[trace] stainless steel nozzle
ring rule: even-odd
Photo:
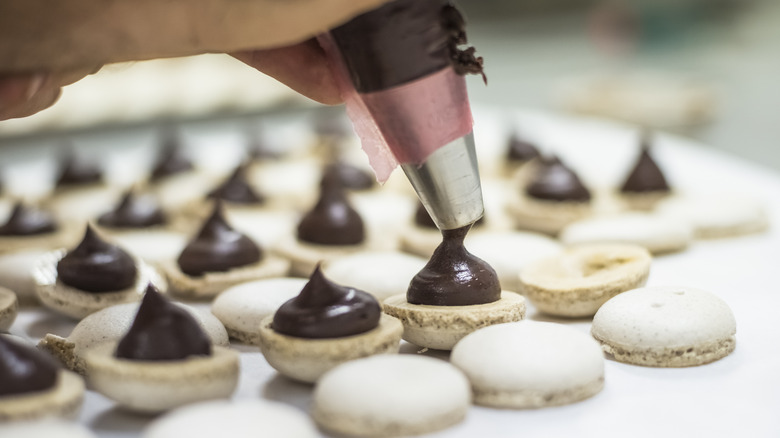
[[[422,165],[405,164],[401,166],[426,209],[438,227],[443,230],[460,228],[473,223],[483,216],[484,208],[473,134],[469,134],[443,146],[430,155]]]

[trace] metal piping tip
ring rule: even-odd
[[[405,164],[401,166],[426,209],[438,227],[443,230],[456,229],[472,224],[484,215],[484,208],[473,134],[469,134],[443,146],[430,155],[422,165]]]

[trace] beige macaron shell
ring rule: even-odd
[[[594,317],[591,331],[593,336],[602,343],[605,350],[612,353],[627,352],[629,360],[632,352],[636,353],[632,360],[642,361],[642,351],[649,356],[642,364],[660,366],[683,366],[704,363],[694,358],[681,357],[677,359],[662,357],[677,350],[694,349],[687,353],[700,354],[699,347],[723,345],[710,355],[708,362],[724,356],[733,351],[736,323],[733,313],[727,304],[714,294],[690,287],[657,286],[637,289],[620,294],[603,305]],[[657,360],[650,356],[658,356]]]
[[[27,250],[23,251],[15,252],[0,255],[0,287],[7,288],[15,292],[21,305],[30,305],[38,303],[38,299],[35,293],[35,282],[33,276],[33,268],[39,259],[49,251],[42,250]]]
[[[518,280],[518,275],[528,263],[560,253],[563,249],[558,242],[545,235],[530,232],[510,231],[483,231],[468,234],[465,240],[465,245],[472,253],[476,254],[494,268],[499,277],[503,289],[516,292],[521,292]]]
[[[0,286],[0,333],[8,330],[15,320],[18,312],[18,301],[14,292]]]
[[[96,438],[96,435],[92,433],[89,429],[82,425],[55,418],[40,419],[42,420],[16,422],[4,424],[0,424],[0,435],[4,438]]]
[[[640,246],[615,244],[589,244],[568,248],[561,254],[537,261],[528,265],[520,275],[521,290],[528,299],[542,312],[557,316],[574,317],[592,316],[606,301],[618,294],[644,285],[649,275],[652,258],[647,250]]]
[[[412,278],[426,265],[427,261],[419,257],[395,251],[367,251],[334,259],[324,264],[322,270],[326,277],[339,284],[348,285],[371,294],[381,302],[390,296],[405,293]],[[439,243],[442,236],[437,232]]]
[[[289,210],[276,208],[272,209],[226,209],[225,213],[228,221],[234,229],[243,233],[263,247],[268,248],[272,247],[284,236],[288,236],[294,233],[297,215],[293,210]]]
[[[346,363],[325,374],[316,385],[313,396],[313,418],[322,428],[331,432],[353,436],[403,436],[427,433],[447,428],[463,420],[469,407],[471,396],[468,381],[459,370],[445,361],[417,355],[379,355]]]
[[[237,386],[239,375],[239,353],[222,347],[213,346],[211,356],[191,356],[181,360],[167,361],[137,361],[113,357],[118,343],[112,342],[97,346],[86,352],[85,359],[90,387],[116,402],[124,408],[137,412],[152,413],[165,411],[182,405],[200,401],[230,397]]]
[[[554,201],[538,200],[520,193],[507,203],[507,210],[517,229],[534,231],[551,235],[557,235],[563,228],[572,223],[590,216],[594,212],[590,202],[561,201]]]
[[[763,231],[768,228],[769,224],[764,205],[759,201],[748,196],[726,193],[715,195],[703,195],[695,194],[683,195],[662,201],[657,208],[658,213],[671,219],[689,223],[693,227],[696,238],[715,238],[730,237],[759,232]]]
[[[36,419],[46,417],[54,417],[75,418],[84,400],[84,382],[81,377],[67,370],[60,370],[54,387],[46,390],[31,393],[0,397],[0,422]]]
[[[402,251],[424,258],[429,258],[442,241],[442,236],[440,231],[435,228],[422,227],[412,223],[402,232],[399,243]]]
[[[603,354],[598,344],[591,337],[572,328],[559,324],[529,321],[521,322],[495,325],[478,330],[468,335],[457,344],[451,354],[451,363],[463,371],[470,380],[474,393],[475,403],[488,406],[511,408],[536,408],[571,403],[591,396],[603,388],[604,364]]]
[[[362,243],[354,245],[322,245],[303,242],[292,236],[279,241],[275,247],[275,251],[290,261],[290,273],[295,276],[308,277],[314,269],[318,263],[361,252],[374,248],[370,242],[366,241]]]
[[[273,315],[282,304],[298,295],[309,280],[298,278],[273,278],[244,283],[231,287],[216,297],[211,306],[211,312],[221,321],[230,337],[251,345],[260,345],[259,333],[262,320],[268,316]]]
[[[151,264],[157,266],[166,261],[175,260],[187,244],[188,238],[184,233],[156,229],[154,230],[135,230],[112,233],[112,237],[118,244],[131,253],[139,257],[146,262]]]
[[[296,409],[281,403],[259,400],[224,401],[220,400],[197,403],[177,409],[153,421],[142,434],[143,438],[219,437],[240,438],[257,438],[261,437],[278,438],[315,438],[320,436],[308,416]]]
[[[423,347],[444,350],[450,350],[457,342],[468,334],[480,328],[495,324],[519,321],[523,319],[526,311],[525,298],[514,292],[502,291],[501,298],[497,301],[485,304],[462,306],[444,306],[420,305],[408,303],[405,294],[393,296],[384,301],[383,306],[385,313],[400,319],[404,326],[403,339],[416,345]]]
[[[87,351],[106,342],[117,342],[123,337],[133,323],[140,303],[127,303],[110,307],[91,314],[79,322],[67,338],[62,338],[52,334],[47,334],[40,342],[38,346],[60,360],[66,367],[80,374],[85,374],[84,356]],[[213,345],[225,347],[229,346],[228,334],[218,319],[208,312],[182,304],[178,304],[190,312],[204,331],[209,337]]]
[[[382,313],[378,326],[369,331],[348,337],[315,339],[294,337],[278,333],[272,328],[273,314],[263,320],[260,330],[260,349],[270,365],[286,377],[303,382],[314,383],[326,372],[344,362],[373,355],[398,353],[404,326],[395,318]]]
[[[676,220],[661,215],[644,213],[623,213],[618,215],[603,216],[591,218],[576,222],[566,227],[559,236],[562,242],[567,245],[591,243],[620,243],[633,244],[645,247],[654,254],[660,254],[683,250],[688,246],[692,239],[693,234],[690,226],[686,221]]]
[[[139,301],[150,283],[154,284],[161,292],[165,292],[168,285],[156,270],[139,259],[134,259],[137,271],[135,282],[132,286],[123,290],[113,292],[91,293],[64,284],[58,279],[57,264],[66,254],[66,250],[59,250],[44,254],[38,261],[33,269],[33,277],[36,283],[36,295],[43,305],[50,309],[75,319],[81,319],[92,313],[111,306],[124,303]]]

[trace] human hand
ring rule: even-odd
[[[275,78],[308,97],[326,104],[340,103],[339,94],[322,50],[312,37],[388,0],[121,0],[110,2],[102,0],[69,0],[65,3],[46,0],[26,0],[22,2],[0,2],[0,120],[30,115],[53,104],[59,95],[62,87],[98,70],[102,65],[116,62],[191,55],[202,53],[225,52]]]

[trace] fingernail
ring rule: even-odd
[[[46,77],[46,73],[38,73],[31,76],[25,96],[26,100],[30,100],[34,96],[40,91],[45,81]]]

